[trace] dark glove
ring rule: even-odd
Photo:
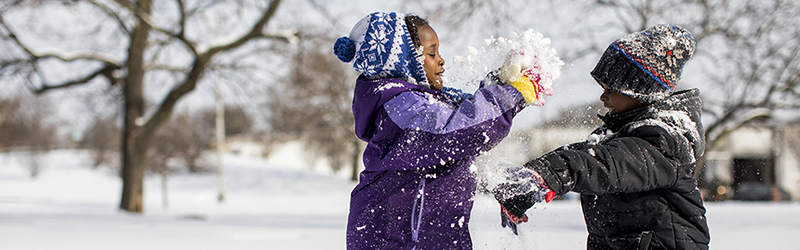
[[[509,199],[503,199],[498,197],[499,195],[495,193],[495,197],[498,201],[504,210],[510,214],[518,218],[523,218],[527,209],[531,208],[536,202],[532,198],[532,193],[527,193],[529,194],[517,195]]]
[[[506,208],[501,205],[501,226],[505,228],[505,227],[509,227],[514,235],[518,235],[517,225],[523,222],[527,222],[528,221],[528,217],[523,212],[523,216],[521,218],[509,213],[506,209]]]
[[[523,167],[514,167],[506,170],[510,173],[506,182],[499,185],[493,189],[494,196],[501,206],[501,224],[503,227],[510,226],[513,232],[517,235],[516,225],[523,222],[527,222],[527,217],[524,212],[536,203],[549,202],[555,197],[555,193],[548,187],[540,175],[532,169]]]

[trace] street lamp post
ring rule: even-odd
[[[225,190],[225,186],[224,169],[223,159],[225,144],[225,135],[224,112],[224,103],[221,91],[220,82],[217,80],[215,84],[216,108],[216,120],[215,124],[216,132],[216,138],[217,166],[218,188],[219,194],[218,199],[220,203],[224,201]]]

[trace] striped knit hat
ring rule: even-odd
[[[695,41],[687,30],[678,26],[661,24],[642,31],[629,34],[611,43],[604,53],[591,73],[597,82],[615,91],[631,97],[644,103],[649,103],[664,99],[672,93],[679,81],[684,64],[691,59],[695,49]]]

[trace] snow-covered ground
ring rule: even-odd
[[[230,155],[226,157],[226,199],[222,204],[217,201],[217,181],[214,175],[177,175],[168,181],[169,207],[163,208],[160,178],[147,177],[145,191],[145,213],[139,216],[117,210],[122,182],[111,171],[90,169],[87,154],[79,151],[58,150],[46,155],[42,160],[43,171],[37,179],[27,177],[25,166],[29,163],[24,154],[14,153],[0,154],[0,250],[69,249],[149,249],[345,249],[345,230],[350,190],[355,184],[345,179],[316,173],[294,167],[272,164],[263,160]],[[549,204],[539,205],[528,213],[532,221],[520,226],[520,237],[513,236],[509,230],[500,227],[498,206],[490,196],[477,195],[470,225],[475,249],[585,249],[585,231],[579,203],[573,200],[555,201]],[[758,203],[724,202],[707,204],[713,249],[796,249],[800,244],[795,237],[800,236],[800,203]]]

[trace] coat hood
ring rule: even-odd
[[[368,79],[362,75],[357,79],[354,94],[352,109],[355,121],[355,133],[361,140],[368,141],[372,137],[372,133],[375,127],[371,125],[375,122],[376,111],[385,103],[400,93],[411,90],[427,92],[433,91],[429,88],[410,83],[403,80],[392,78]]]

